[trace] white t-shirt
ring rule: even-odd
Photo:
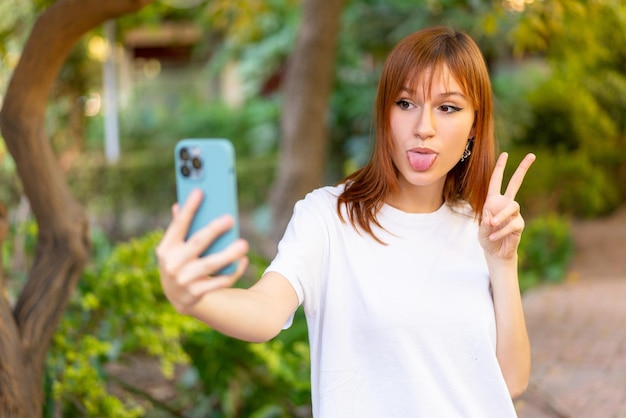
[[[278,247],[278,254],[266,271],[279,272],[290,281],[304,307],[310,339],[313,414],[315,418],[402,418],[423,417],[504,418],[517,416],[495,355],[496,328],[489,278],[483,251],[478,241],[478,224],[469,212],[444,205],[433,213],[421,214],[406,213],[387,205],[382,206],[377,218],[384,230],[374,227],[375,235],[388,245],[382,245],[365,232],[357,232],[349,222],[342,223],[337,214],[337,197],[344,188],[340,186],[317,189],[296,204],[294,214]]]

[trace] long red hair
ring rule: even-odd
[[[387,197],[399,189],[398,172],[392,160],[393,140],[390,127],[390,111],[403,87],[421,81],[429,87],[432,81],[422,79],[427,69],[438,70],[445,64],[454,78],[460,85],[475,111],[474,131],[475,135],[472,145],[472,154],[467,160],[460,162],[448,173],[443,190],[444,201],[449,204],[468,202],[476,218],[480,219],[487,194],[489,179],[495,163],[495,149],[492,90],[489,75],[483,56],[475,42],[466,34],[444,27],[434,27],[418,31],[406,37],[397,44],[386,59],[380,78],[375,105],[375,141],[370,160],[365,166],[344,179],[345,189],[339,197],[337,209],[342,220],[342,205],[346,205],[347,218],[355,228],[359,227],[378,240],[372,230],[372,225],[380,225],[375,217]]]

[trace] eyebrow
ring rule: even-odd
[[[445,92],[438,95],[438,97],[443,98],[445,98],[453,96],[457,96],[463,99],[463,100],[467,100],[467,97],[461,92],[455,91],[451,91],[449,92]],[[414,90],[406,86],[403,86],[401,90],[406,92],[412,95],[416,93],[415,92]]]
[[[463,93],[459,92],[453,91],[451,92],[445,92],[440,94],[439,96],[442,97],[458,96],[465,100],[467,100],[466,96]]]

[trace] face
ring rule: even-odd
[[[429,97],[427,87],[421,82],[405,85],[396,98],[390,112],[390,126],[394,147],[392,159],[399,172],[400,193],[419,194],[429,193],[432,199],[441,199],[447,173],[458,163],[461,158],[469,138],[473,136],[474,109],[458,83],[450,74],[447,66],[443,65],[441,69],[433,74]],[[424,80],[431,80],[431,74],[425,74]]]

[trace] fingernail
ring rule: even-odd
[[[237,245],[238,249],[245,251],[247,251],[248,246],[248,242],[244,239],[241,238],[236,241],[235,240],[235,245]]]
[[[221,215],[215,219],[215,222],[219,224],[217,225],[223,226],[221,225],[226,225],[230,223],[231,223],[232,218],[230,215],[226,214],[222,215]]]

